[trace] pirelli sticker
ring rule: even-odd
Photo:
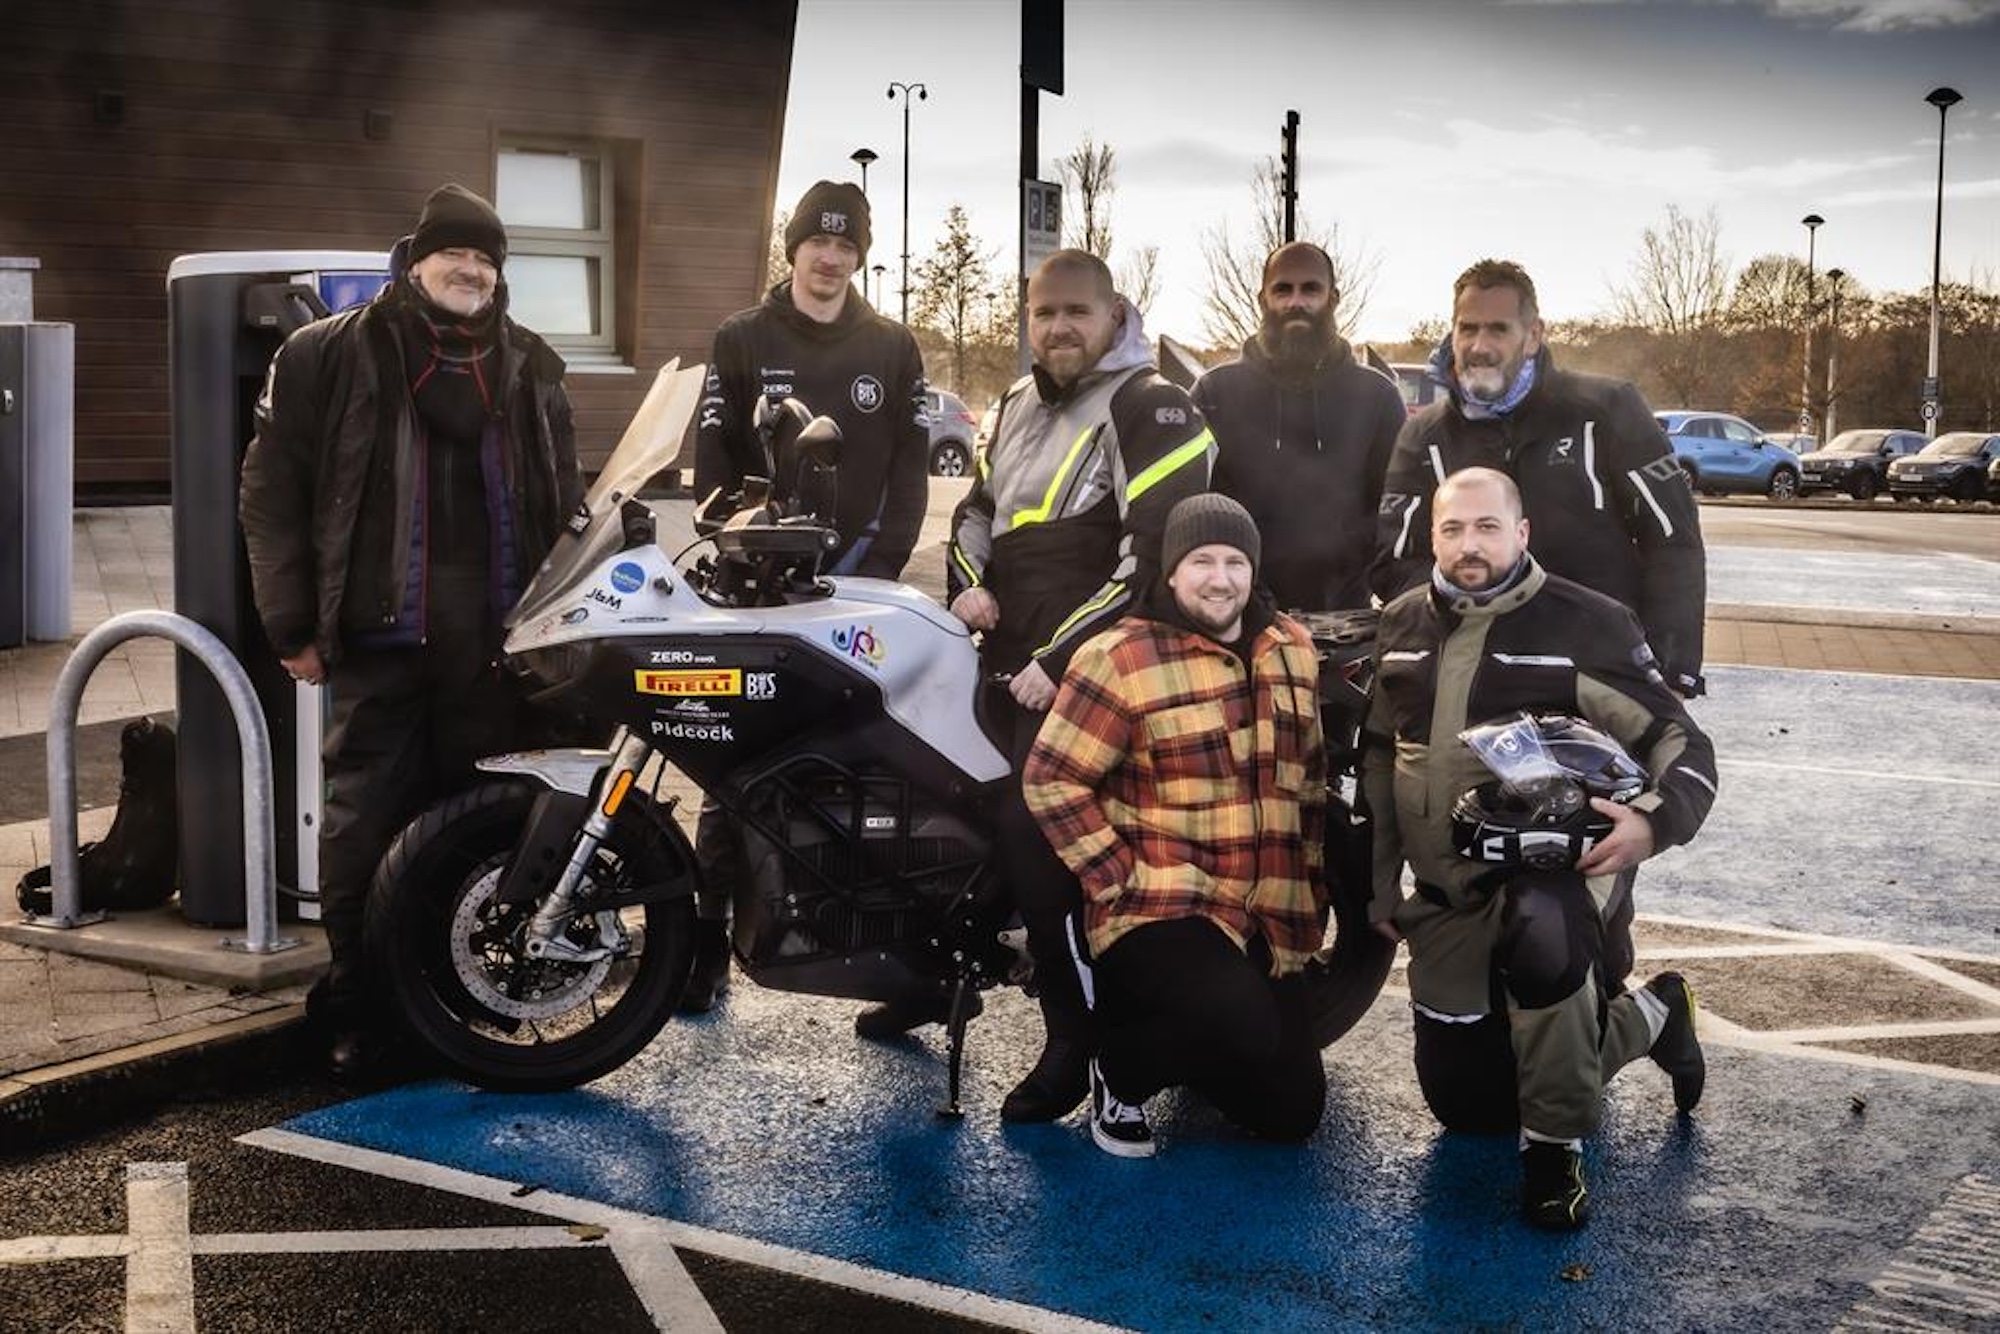
[[[739,669],[702,668],[671,670],[635,670],[635,687],[640,694],[678,697],[708,697],[741,696],[743,692],[743,672]]]

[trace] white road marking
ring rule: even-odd
[[[195,1329],[193,1290],[193,1254],[190,1242],[187,1169],[186,1162],[143,1162],[127,1164],[126,1183],[129,1249],[126,1266],[126,1334],[192,1334]]]
[[[1115,1327],[926,1280],[871,1269],[850,1263],[547,1191],[515,1198],[516,1183],[272,1127],[239,1136],[240,1143],[571,1221],[600,1224],[616,1235],[620,1228],[653,1229],[674,1247],[745,1263],[935,1311],[1038,1334],[1116,1334]]]
[[[1781,1030],[1761,1030],[1758,1035],[1766,1041],[1805,1044],[1860,1040],[1881,1040],[2000,1033],[2000,1015],[1992,1018],[1955,1020],[1918,1021]]]
[[[1719,756],[1716,761],[1720,766],[1745,768],[1902,783],[1929,783],[2000,790],[2000,780],[1974,778],[1802,764]]]
[[[89,1258],[126,1258],[127,1334],[194,1334],[193,1263],[194,1255],[399,1253],[575,1249],[604,1240],[624,1270],[633,1291],[660,1329],[706,1334],[722,1334],[722,1327],[675,1253],[664,1226],[635,1213],[606,1224],[603,1238],[586,1237],[562,1226],[355,1230],[190,1235],[186,1163],[132,1163],[127,1166],[128,1233],[31,1237],[0,1241],[0,1267]],[[537,1208],[532,1211],[573,1218],[570,1211]],[[500,1203],[523,1208],[509,1193]]]
[[[2000,1315],[2000,1221],[2000,1183],[1976,1174],[1961,1179],[1901,1252],[1869,1286],[1871,1295],[1859,1302],[1837,1326],[1838,1330],[1919,1330],[1964,1331],[1993,1328]]]

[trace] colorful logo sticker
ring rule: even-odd
[[[738,669],[707,669],[703,670],[635,670],[635,688],[642,694],[669,696],[740,696],[743,692],[742,671]]]
[[[860,660],[873,667],[879,667],[886,657],[886,647],[875,635],[871,626],[850,626],[845,629],[836,631],[832,634],[832,644],[851,658]]]
[[[610,581],[613,588],[620,593],[627,594],[636,592],[644,585],[645,577],[642,567],[632,562],[621,562],[611,570]]]

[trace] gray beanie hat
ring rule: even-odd
[[[1248,556],[1254,570],[1261,562],[1261,539],[1253,518],[1239,502],[1219,493],[1209,492],[1187,497],[1176,504],[1167,516],[1162,541],[1162,574],[1171,575],[1188,552],[1205,545],[1222,544],[1236,548]]]

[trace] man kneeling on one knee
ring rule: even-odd
[[[1694,1033],[1694,996],[1679,975],[1663,974],[1628,992],[1630,867],[1693,836],[1717,794],[1713,749],[1664,680],[1632,614],[1614,601],[1544,571],[1528,552],[1529,530],[1513,480],[1494,470],[1472,467],[1449,475],[1435,493],[1432,535],[1437,561],[1429,585],[1408,591],[1384,608],[1376,640],[1377,690],[1364,737],[1362,784],[1376,823],[1373,919],[1385,934],[1408,940],[1418,1079],[1433,1111],[1448,1128],[1494,1132],[1519,1126],[1523,1152],[1522,1208],[1529,1222],[1558,1230],[1582,1226],[1588,1211],[1580,1147],[1599,1122],[1604,1084],[1623,1065],[1647,1053],[1670,1074],[1677,1108],[1684,1114],[1699,1100],[1706,1069]],[[1414,872],[1415,894],[1401,897],[1403,861]]]
[[[1072,920],[1069,935],[1092,1009],[1098,1055],[1091,1068],[1091,1131],[1098,1146],[1123,1157],[1149,1156],[1154,1147],[1142,1104],[1162,1088],[1189,1085],[1253,1135],[1302,1140],[1319,1124],[1325,1100],[1325,1075],[1309,1032],[1299,970],[1322,942],[1326,909],[1321,874],[1325,779],[1314,645],[1304,628],[1275,611],[1255,582],[1261,540],[1249,513],[1228,497],[1204,493],[1180,501],[1168,515],[1162,541],[1162,578],[1138,609],[1075,653],[1025,767],[1024,796],[1054,850],[1078,877],[1084,890],[1082,941]]]

